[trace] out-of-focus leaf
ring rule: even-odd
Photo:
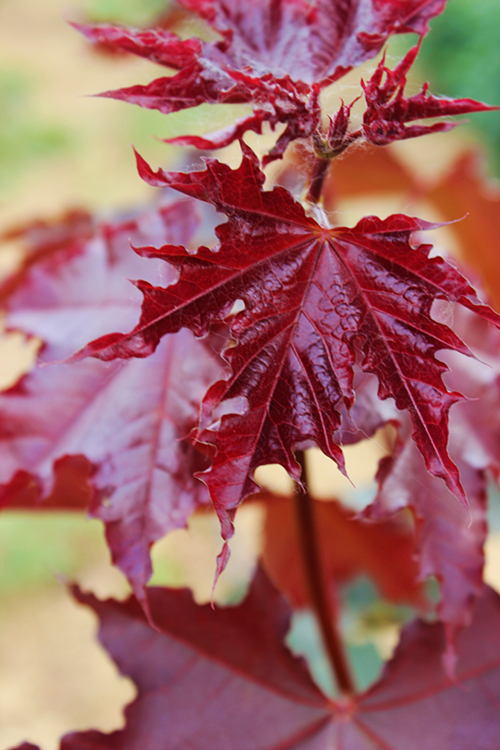
[[[206,750],[227,746],[239,750],[430,750],[497,750],[500,730],[500,604],[498,595],[487,587],[477,603],[471,627],[459,637],[456,681],[449,680],[443,673],[440,656],[445,638],[443,626],[416,621],[404,629],[398,648],[379,681],[364,695],[331,702],[313,684],[302,661],[293,657],[282,644],[291,616],[285,603],[262,577],[257,578],[247,599],[239,607],[220,610],[195,606],[188,591],[149,589],[149,605],[157,629],[150,627],[136,601],[101,601],[75,590],[76,599],[93,609],[101,621],[99,637],[123,674],[132,678],[138,687],[138,697],[126,709],[126,727],[107,735],[95,730],[66,735],[62,740],[60,750],[175,750],[188,747]]]
[[[382,596],[394,602],[423,603],[423,593],[417,581],[418,567],[415,557],[415,537],[411,522],[403,513],[381,523],[367,523],[336,501],[314,501],[314,516],[324,579],[327,585],[331,584],[334,598],[337,584],[347,581],[360,574],[366,574],[375,582]],[[263,564],[271,579],[286,596],[294,607],[301,608],[310,605],[307,583],[305,579],[294,498],[261,493],[257,498],[266,505],[266,520],[264,529]]]
[[[145,263],[131,249],[128,241],[163,240],[170,235],[186,242],[198,224],[190,204],[183,201],[120,223],[97,226],[91,238],[76,239],[70,231],[67,244],[52,246],[48,255],[42,247],[29,258],[24,268],[5,286],[12,291],[7,297],[8,323],[42,339],[44,367],[35,370],[0,396],[2,454],[0,460],[1,504],[8,507],[76,508],[88,505],[92,515],[104,521],[113,560],[126,574],[139,597],[151,573],[150,546],[170,530],[184,526],[193,509],[208,502],[207,488],[192,475],[206,466],[206,460],[184,439],[197,422],[200,401],[207,387],[223,373],[215,354],[187,330],[181,331],[148,359],[108,365],[91,359],[74,365],[46,363],[67,356],[79,340],[83,342],[90,332],[104,331],[117,324],[127,327],[139,312],[139,297],[126,277],[137,274]],[[159,281],[161,277],[151,265],[150,279]]]
[[[463,154],[443,177],[428,193],[426,197],[437,206],[444,219],[450,221],[463,217],[463,220],[454,224],[453,230],[460,242],[460,255],[470,267],[479,273],[482,283],[489,293],[496,308],[500,310],[500,279],[499,266],[500,252],[498,248],[500,233],[500,188],[493,182],[488,180],[484,174],[482,160],[477,152],[470,151]]]

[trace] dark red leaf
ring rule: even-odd
[[[366,574],[373,580],[382,596],[391,601],[422,605],[424,601],[423,592],[417,580],[418,568],[415,556],[415,537],[411,522],[402,513],[380,523],[368,523],[336,500],[313,502],[319,549],[325,581],[332,584],[332,594],[335,601],[338,584],[350,580],[358,575]],[[285,593],[293,607],[300,608],[310,605],[308,587],[304,575],[297,517],[294,498],[262,493],[255,498],[265,503],[266,513],[262,559],[266,571],[279,590]]]
[[[96,361],[50,365],[37,369],[0,397],[1,429],[0,479],[1,483],[0,504],[13,507],[75,508],[90,502],[90,514],[103,521],[114,562],[125,572],[138,596],[151,574],[150,545],[169,531],[184,526],[193,509],[209,501],[205,486],[192,475],[207,465],[205,459],[184,439],[197,422],[200,402],[207,387],[223,374],[220,364],[205,343],[198,341],[185,329],[163,344],[150,359],[108,364]],[[141,242],[176,237],[187,242],[197,222],[190,203],[180,202],[120,223],[97,227],[91,240],[63,248],[26,271],[23,284],[9,299],[9,323],[44,340],[42,357],[45,362],[66,357],[76,342],[116,324],[127,327],[139,312],[139,296],[125,277],[149,271],[148,265],[131,250],[128,239]],[[151,266],[150,280],[161,280],[161,275]]]
[[[455,641],[457,632],[469,623],[473,604],[482,587],[482,571],[484,563],[483,545],[487,534],[486,515],[486,480],[484,471],[473,467],[461,460],[450,450],[459,467],[469,507],[468,511],[459,505],[444,485],[428,474],[420,454],[409,441],[394,462],[383,464],[379,478],[383,485],[374,504],[365,512],[369,518],[382,519],[406,507],[410,507],[415,513],[417,524],[417,546],[421,581],[434,574],[440,582],[440,600],[438,611],[440,620],[447,624],[447,647],[444,656],[448,672],[453,673],[455,657]],[[453,445],[453,416],[452,412],[451,429],[451,444]]]
[[[381,680],[364,695],[341,702],[327,700],[313,685],[301,661],[291,656],[282,644],[289,622],[289,612],[284,602],[261,576],[253,585],[250,595],[240,607],[221,610],[195,606],[188,592],[152,588],[149,593],[150,609],[159,630],[152,630],[136,602],[101,601],[75,590],[76,599],[95,610],[101,622],[99,637],[124,675],[130,676],[138,687],[138,697],[126,708],[126,727],[107,735],[95,730],[65,736],[60,750],[130,750],[134,749],[175,750],[188,747],[203,750],[225,747],[241,750],[456,750],[497,750],[500,731],[500,601],[497,594],[487,587],[476,606],[471,627],[460,636],[456,683],[444,676],[440,660],[444,639],[443,626],[416,621],[403,630],[401,641]]]
[[[261,134],[263,122],[268,122],[273,129],[279,123],[288,123],[276,146],[267,157],[268,161],[281,157],[289,142],[299,137],[307,137],[318,127],[321,117],[318,101],[318,87],[292,81],[288,75],[250,73],[246,65],[242,71],[232,67],[230,57],[216,46],[195,40],[181,41],[172,33],[159,29],[148,32],[120,29],[114,26],[78,27],[94,43],[113,45],[179,70],[175,76],[159,78],[147,85],[138,85],[115,91],[106,92],[103,96],[130,102],[146,108],[156,109],[166,114],[197,106],[203,103],[254,104],[253,114],[240,119],[234,126],[205,137],[187,136],[171,139],[167,142],[194,146],[200,148],[220,148],[239,138],[249,129]]]
[[[460,388],[470,399],[457,405],[450,415],[450,434],[449,453],[459,468],[470,510],[459,507],[443,484],[429,475],[420,456],[409,440],[394,460],[385,460],[379,473],[381,490],[373,505],[366,512],[370,517],[381,518],[404,507],[411,507],[417,517],[421,578],[434,575],[440,580],[441,598],[438,611],[440,619],[447,624],[448,644],[447,660],[449,668],[453,667],[454,641],[457,631],[468,624],[475,599],[481,590],[484,559],[483,546],[487,534],[486,513],[487,469],[498,475],[500,466],[500,338],[497,331],[488,331],[481,321],[458,311],[455,316],[455,327],[482,360],[488,362],[490,366],[456,356],[450,373],[446,377],[448,384]]]
[[[108,92],[103,95],[169,113],[206,103],[248,103],[253,105],[253,114],[242,118],[232,127],[205,137],[187,136],[176,138],[171,142],[203,148],[220,148],[241,137],[247,129],[261,134],[263,122],[268,122],[273,129],[280,122],[288,126],[265,161],[281,157],[290,141],[312,135],[320,127],[321,117],[318,101],[319,89],[338,79],[353,67],[376,55],[392,34],[411,32],[426,33],[428,20],[442,11],[446,0],[350,0],[339,2],[328,0],[310,4],[304,0],[252,0],[251,7],[243,12],[238,2],[222,3],[218,0],[198,2],[190,0],[183,4],[206,19],[223,37],[221,42],[202,42],[197,39],[182,40],[171,32],[161,28],[145,31],[125,29],[110,25],[92,26],[74,25],[92,42],[110,49],[125,50],[178,71],[173,77],[158,78],[151,83]]]
[[[394,70],[387,69],[383,58],[371,78],[363,86],[367,107],[363,117],[363,132],[367,141],[375,145],[385,145],[394,141],[416,137],[435,132],[441,132],[451,129],[460,123],[450,121],[434,123],[430,125],[407,125],[416,120],[457,115],[499,109],[470,99],[452,99],[429,95],[427,82],[420,93],[406,98],[404,94],[406,76],[418,53],[420,43],[410,50]]]
[[[235,0],[226,3],[219,0],[182,0],[181,4],[206,19],[208,23],[222,35],[223,41],[212,46],[226,55],[227,64],[237,70],[250,69],[259,76],[270,73],[277,77],[288,75],[294,80],[300,80],[310,84],[325,79],[336,80],[348,70],[375,56],[391,35],[412,32],[423,34],[428,31],[428,21],[444,10],[445,0],[322,0],[312,3],[301,0],[250,0],[245,9]]]
[[[143,256],[162,258],[180,271],[177,282],[164,288],[138,281],[144,300],[140,322],[129,335],[112,334],[94,341],[79,353],[109,360],[118,357],[149,356],[163,335],[188,327],[198,336],[206,335],[212,323],[226,321],[236,342],[224,352],[234,374],[210,388],[204,400],[199,439],[217,447],[212,469],[203,474],[227,539],[231,534],[232,514],[243,498],[257,489],[252,474],[260,464],[279,463],[297,480],[299,473],[292,446],[311,439],[343,468],[342,452],[333,435],[340,428],[340,409],[353,403],[353,369],[360,344],[362,369],[378,376],[380,399],[394,397],[397,407],[411,412],[414,438],[431,473],[445,480],[451,492],[465,500],[457,468],[446,454],[448,408],[461,397],[445,388],[440,376],[448,367],[434,357],[436,351],[447,348],[467,354],[468,349],[449,328],[431,317],[431,306],[437,298],[458,302],[499,326],[500,318],[479,301],[474,290],[455,268],[439,257],[429,258],[430,245],[411,245],[411,235],[432,225],[398,214],[383,220],[369,216],[352,228],[331,228],[314,220],[282,187],[269,192],[262,191],[264,177],[252,152],[246,146],[242,165],[236,170],[209,159],[206,171],[187,173],[153,172],[139,156],[139,171],[151,185],[168,186],[212,204],[229,219],[215,230],[221,243],[214,249],[202,248],[190,254],[183,247],[167,245],[160,250],[146,246],[139,251]]]

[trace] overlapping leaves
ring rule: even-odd
[[[140,173],[151,185],[168,186],[212,204],[229,219],[216,230],[220,243],[214,248],[200,247],[195,254],[180,246],[146,247],[138,251],[142,256],[161,258],[178,269],[178,281],[164,288],[138,281],[144,299],[140,322],[130,334],[109,334],[89,344],[79,353],[105,359],[150,355],[164,335],[188,326],[198,337],[207,334],[212,324],[225,321],[235,341],[224,353],[233,375],[213,385],[204,397],[198,440],[215,445],[216,451],[211,469],[202,476],[208,486],[226,539],[231,535],[232,514],[243,498],[256,489],[252,474],[261,463],[279,463],[297,480],[299,475],[292,448],[304,441],[313,441],[343,469],[343,457],[336,432],[341,428],[340,410],[354,402],[353,369],[358,357],[363,370],[378,376],[380,399],[394,397],[397,408],[409,411],[413,426],[413,437],[432,475],[444,479],[452,493],[466,500],[457,469],[447,454],[447,418],[449,409],[461,396],[446,389],[440,376],[448,367],[433,355],[442,348],[468,354],[468,349],[449,327],[431,318],[431,306],[437,298],[458,302],[499,326],[500,317],[479,302],[474,290],[455,268],[439,257],[429,258],[430,245],[411,244],[412,235],[432,225],[398,214],[385,220],[367,217],[354,228],[330,228],[317,222],[281,187],[268,192],[262,190],[264,177],[252,152],[246,147],[240,169],[234,170],[210,159],[204,172],[180,173],[154,172],[139,158]]]
[[[192,475],[205,467],[205,461],[184,438],[197,422],[200,401],[207,387],[223,373],[215,354],[186,329],[164,343],[150,359],[106,364],[92,359],[71,365],[52,363],[68,356],[79,342],[117,326],[129,327],[138,315],[140,298],[126,277],[144,273],[153,281],[162,279],[156,268],[133,253],[128,240],[156,242],[168,236],[187,243],[198,223],[191,202],[182,201],[143,212],[122,221],[96,223],[88,239],[78,231],[45,255],[40,250],[44,237],[37,237],[34,256],[7,287],[8,324],[42,339],[41,361],[49,364],[33,371],[0,397],[1,434],[0,475],[0,506],[68,509],[89,505],[90,514],[104,522],[113,559],[127,576],[139,597],[151,573],[150,546],[170,530],[184,526],[193,509],[209,501],[205,486]]]
[[[416,621],[405,628],[393,659],[388,663],[380,680],[367,693],[335,702],[327,698],[315,687],[302,661],[291,655],[283,644],[290,620],[290,609],[262,575],[258,575],[247,598],[240,607],[217,610],[195,605],[188,590],[149,589],[149,606],[156,627],[153,631],[136,601],[100,601],[75,589],[77,600],[94,610],[101,622],[99,637],[123,674],[133,679],[139,691],[136,699],[126,708],[126,726],[108,735],[93,729],[64,736],[60,750],[133,750],[140,749],[173,750],[186,747],[207,750],[225,746],[251,750],[339,750],[344,748],[398,750],[468,750],[472,747],[496,750],[500,728],[498,701],[500,697],[500,604],[498,595],[486,586],[476,606],[471,627],[459,637],[456,681],[444,677],[440,657],[444,639],[444,626]],[[35,750],[35,746],[26,743],[17,750]]]
[[[264,121],[274,129],[279,122],[287,126],[265,161],[281,157],[289,143],[297,138],[308,138],[321,129],[321,113],[318,96],[321,89],[338,79],[354,67],[378,54],[386,40],[393,34],[413,32],[423,35],[428,31],[428,20],[443,11],[445,0],[349,0],[345,3],[326,0],[310,3],[303,0],[253,0],[243,12],[238,2],[184,0],[183,5],[205,19],[223,38],[218,42],[203,42],[198,39],[181,39],[169,30],[159,29],[143,31],[107,25],[77,27],[93,42],[135,54],[178,71],[173,77],[162,77],[150,83],[107,92],[107,96],[169,113],[206,103],[252,104],[253,111],[228,128],[205,137],[183,136],[172,141],[205,149],[220,148],[242,137],[247,129],[261,133]],[[463,99],[461,111],[475,111],[486,107]],[[377,122],[383,113],[378,112],[369,129],[372,135],[385,124]]]

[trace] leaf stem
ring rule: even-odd
[[[308,191],[306,196],[306,200],[311,203],[317,204],[320,198],[323,185],[328,170],[331,163],[331,159],[318,156],[316,156],[312,166],[311,178]]]
[[[304,451],[296,451],[296,458],[301,468],[301,476],[304,489],[296,482],[295,489],[295,504],[299,530],[299,535],[304,565],[304,571],[311,602],[318,621],[327,654],[340,691],[345,695],[354,695],[355,687],[342,640],[338,630],[332,604],[328,595],[321,568],[318,539],[315,524],[313,502],[308,490],[306,465]]]

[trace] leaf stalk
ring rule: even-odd
[[[337,626],[335,611],[325,583],[321,565],[317,532],[315,523],[313,501],[309,493],[307,479],[307,471],[304,451],[296,451],[296,459],[301,468],[302,485],[295,483],[295,505],[299,531],[299,537],[304,566],[304,572],[311,602],[318,622],[327,654],[340,691],[344,696],[351,696],[356,692],[354,681],[348,662],[344,645]]]
[[[324,181],[331,163],[331,159],[320,156],[316,156],[312,168],[311,177],[306,199],[310,203],[316,204],[319,202]]]

